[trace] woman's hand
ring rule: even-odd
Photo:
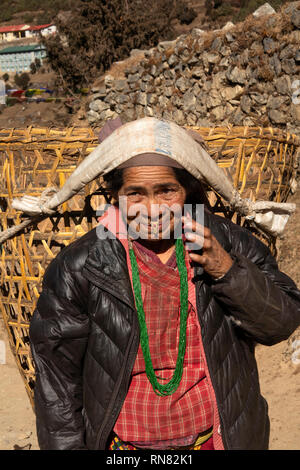
[[[223,277],[228,272],[232,265],[233,261],[229,254],[224,249],[212,234],[210,229],[199,224],[190,218],[182,217],[183,227],[183,232],[187,240],[188,241],[197,244],[201,250],[201,254],[190,251],[188,252],[190,259],[194,262],[198,263],[203,267],[204,271],[210,275],[214,280]]]

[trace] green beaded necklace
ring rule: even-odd
[[[182,377],[184,356],[186,348],[186,330],[188,311],[188,290],[187,271],[185,262],[184,247],[182,238],[176,240],[175,246],[177,265],[180,277],[180,333],[179,338],[178,353],[175,370],[172,379],[166,384],[162,384],[158,383],[154,370],[149,349],[149,340],[141,292],[141,286],[137,262],[132,245],[130,245],[129,250],[132,272],[133,287],[140,328],[140,341],[145,363],[146,370],[146,374],[152,386],[155,393],[160,396],[165,396],[173,394],[179,386]]]

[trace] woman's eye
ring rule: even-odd
[[[160,192],[164,194],[170,194],[174,192],[174,189],[172,188],[165,188],[160,191]]]

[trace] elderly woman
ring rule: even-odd
[[[127,449],[227,449],[268,449],[269,423],[266,400],[261,396],[254,352],[255,343],[272,345],[289,337],[300,323],[300,294],[292,280],[280,271],[268,248],[248,231],[204,209],[204,223],[194,220],[195,213],[185,213],[185,204],[208,205],[200,182],[190,173],[197,164],[196,158],[188,153],[185,161],[176,149],[182,143],[188,147],[193,139],[175,125],[149,119],[143,127],[130,123],[117,129],[105,140],[105,128],[101,138],[109,153],[113,143],[116,161],[112,170],[105,158],[106,182],[115,199],[114,211],[119,217],[113,234],[105,212],[96,228],[64,249],[52,262],[45,273],[42,292],[30,326],[30,339],[36,370],[35,401],[38,439],[41,449]],[[121,135],[128,138],[128,146],[122,154]],[[127,230],[137,220],[134,231]],[[130,136],[130,129],[135,129],[136,135]],[[171,137],[178,132],[178,139]]]

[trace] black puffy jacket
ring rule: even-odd
[[[95,229],[61,251],[49,266],[44,276],[43,289],[30,325],[30,340],[36,370],[35,403],[38,440],[41,449],[105,449],[126,395],[139,344],[139,328],[124,247],[118,239],[99,239]],[[208,368],[208,376],[216,402],[215,444],[220,433],[224,449],[268,449],[269,423],[266,401],[260,393],[254,350],[255,342],[271,345],[288,338],[300,323],[300,293],[291,279],[279,271],[276,263],[266,246],[244,229],[223,218],[209,214],[206,221],[216,238],[234,259],[234,264],[224,278],[213,282],[200,268],[195,270],[197,306],[203,345]]]

